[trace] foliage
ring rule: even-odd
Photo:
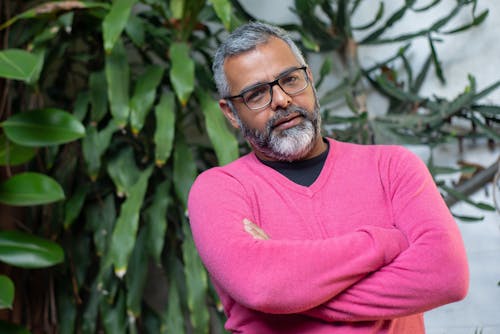
[[[0,204],[23,207],[22,222],[15,233],[0,232],[0,261],[25,268],[55,267],[43,270],[50,273],[44,298],[55,302],[48,311],[53,316],[41,325],[28,315],[21,326],[0,322],[0,331],[10,333],[40,326],[57,333],[166,333],[221,333],[222,314],[219,303],[194,248],[186,214],[186,201],[189,188],[198,172],[214,165],[227,163],[246,150],[229,130],[216,101],[210,68],[213,49],[225,32],[252,18],[237,1],[219,0],[108,0],[104,1],[13,2],[0,24],[7,48],[0,52],[0,77],[7,79],[0,86],[3,99],[0,105],[0,163],[7,176],[0,185]],[[321,96],[325,122],[339,139],[358,142],[388,141],[400,143],[424,143],[433,147],[454,137],[486,136],[498,142],[499,107],[480,104],[481,99],[500,86],[500,82],[478,92],[472,75],[468,87],[453,100],[420,96],[419,91],[430,69],[444,81],[444,75],[435,45],[440,37],[474,27],[486,18],[487,12],[472,15],[471,22],[465,26],[449,28],[447,24],[462,10],[476,6],[476,1],[458,1],[453,11],[424,30],[391,38],[384,37],[387,29],[397,24],[407,11],[425,12],[426,8],[418,8],[415,1],[406,1],[400,10],[385,19],[383,1],[373,21],[361,27],[353,27],[351,20],[362,1],[295,0],[295,11],[302,24],[283,26],[300,34],[299,42],[308,52],[340,56],[344,70],[341,83]],[[363,68],[358,62],[357,47],[365,44],[408,43],[417,38],[428,38],[429,59],[416,75],[409,63],[410,44],[403,45],[395,55],[370,68]],[[374,87],[391,102],[386,116],[374,117],[365,103],[367,86]],[[13,280],[0,274],[0,308],[15,308]],[[474,125],[470,131],[458,133],[451,124],[455,118],[466,119]],[[351,116],[333,115],[332,108],[341,99],[350,107]],[[332,57],[326,56],[317,83],[318,87],[332,70]],[[160,303],[154,300],[166,289],[166,294]],[[363,38],[356,40],[357,31],[365,32]]]

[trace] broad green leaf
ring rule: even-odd
[[[155,100],[156,94],[156,90],[161,81],[164,72],[163,68],[152,64],[151,66],[147,67],[145,71],[137,80],[134,93],[130,102],[130,122],[133,134],[137,135],[141,130],[144,125],[145,119],[151,108]]]
[[[200,91],[201,99],[201,105],[205,118],[206,129],[213,146],[220,165],[223,165],[235,160],[238,158],[238,143],[234,135],[229,131],[226,120],[221,111],[218,104],[210,95]]]
[[[145,210],[144,215],[145,227],[148,233],[147,236],[147,243],[146,243],[149,253],[159,266],[161,263],[161,254],[163,249],[167,227],[167,208],[171,201],[171,198],[169,194],[171,184],[170,180],[166,180],[156,186],[155,192],[150,206]]]
[[[110,104],[111,113],[113,117],[117,122],[119,127],[121,128],[125,127],[128,121],[129,113],[129,90],[130,70],[126,52],[122,42],[120,40],[115,43],[114,49],[110,53],[106,55],[106,66],[105,70],[106,74],[108,99]]]
[[[109,175],[115,185],[117,194],[119,197],[128,196],[132,187],[137,181],[141,173],[136,164],[134,155],[134,151],[132,147],[128,146],[122,150],[113,158],[108,162],[107,169]]]
[[[7,322],[0,320],[0,333],[5,334],[30,334],[30,332],[24,327],[8,322]]]
[[[141,209],[149,178],[154,168],[151,166],[142,172],[137,181],[131,188],[128,197],[122,205],[120,211],[111,239],[111,243],[109,253],[111,262],[114,266],[115,274],[121,279],[126,273],[129,258],[135,243]]]
[[[14,166],[23,164],[29,161],[34,157],[36,153],[35,149],[31,147],[27,147],[19,145],[13,142],[8,141],[4,134],[0,134],[0,166],[7,166],[5,165]]]
[[[227,0],[210,0],[218,17],[222,22],[223,23],[226,30],[230,30],[231,24],[231,15],[232,9],[231,2]]]
[[[14,299],[14,291],[15,291],[13,282],[10,278],[4,275],[0,275],[0,310],[7,308],[12,308],[12,306]]]
[[[39,72],[43,62],[43,56],[34,54],[20,49],[8,49],[0,52],[0,77],[9,79],[20,80],[30,84],[34,83],[38,78]]]
[[[110,143],[113,134],[118,128],[117,121],[111,121],[102,131],[98,131],[95,125],[90,124],[87,128],[87,134],[82,141],[82,146],[83,156],[87,166],[87,172],[91,179],[91,180],[95,181],[97,178],[101,164],[101,157],[108,147]]]
[[[175,102],[173,92],[167,91],[162,94],[160,101],[155,109],[156,125],[154,136],[155,150],[155,164],[160,167],[163,166],[170,156],[172,149],[175,132],[175,120],[176,116],[175,109]]]
[[[125,280],[127,288],[126,302],[127,310],[127,314],[131,317],[138,318],[141,314],[141,309],[142,299],[148,271],[148,240],[145,229],[141,229],[139,233],[132,253],[129,262],[129,269],[125,277]]]
[[[1,203],[13,206],[28,206],[46,204],[56,202],[64,199],[64,192],[60,185],[53,179],[46,175],[32,172],[25,172],[16,175],[1,183],[0,184],[0,203]]]
[[[110,53],[114,47],[116,42],[125,28],[133,6],[137,0],[114,0],[110,10],[104,19],[102,24],[103,26],[103,33],[104,47],[107,53]]]
[[[88,111],[89,101],[90,103],[89,92],[87,91],[83,91],[78,94],[74,103],[73,112],[74,117],[81,122],[86,116]]]
[[[187,200],[189,191],[197,175],[196,164],[192,153],[184,138],[178,136],[175,147],[174,154],[174,165],[173,169],[174,189],[184,208],[187,208]]]
[[[195,74],[194,72],[195,68],[193,59],[190,56],[190,49],[187,43],[177,42],[171,45],[169,52],[171,60],[170,79],[179,100],[182,106],[186,105],[189,98],[194,89],[194,80]]]
[[[100,71],[98,72],[93,72],[89,77],[89,91],[91,107],[91,120],[98,123],[107,113],[107,105],[108,101],[107,90],[106,75],[104,71]]]
[[[206,306],[206,297],[208,284],[205,270],[196,250],[187,219],[183,219],[182,226],[184,237],[182,248],[187,289],[187,299],[190,312],[191,321],[194,328],[194,332],[199,333],[208,333],[209,323],[209,317],[208,310]]]
[[[62,262],[64,259],[64,253],[62,248],[56,243],[33,235],[18,231],[11,230],[0,231],[0,261],[7,263],[10,265],[25,268],[43,268],[52,266]]]
[[[67,112],[59,109],[48,108],[46,109],[34,110],[15,114],[7,119],[2,125],[7,136],[10,140],[20,145],[36,147],[61,144],[73,141],[82,137],[85,135],[85,128],[74,116]]]

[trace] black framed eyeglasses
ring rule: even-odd
[[[280,75],[277,79],[271,82],[258,84],[247,88],[237,95],[224,97],[224,99],[232,99],[241,98],[245,104],[249,109],[256,110],[262,109],[271,104],[273,96],[273,86],[278,85],[287,95],[292,96],[298,94],[307,88],[309,84],[309,79],[306,72],[307,66],[303,66],[301,67],[293,68]]]

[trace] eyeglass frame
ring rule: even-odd
[[[303,64],[303,66],[292,68],[286,71],[280,75],[274,80],[269,82],[256,84],[243,90],[237,95],[223,97],[223,99],[227,99],[230,100],[238,98],[242,99],[245,106],[251,110],[259,110],[263,109],[267,107],[272,103],[273,99],[273,87],[277,85],[286,94],[290,96],[294,96],[302,92],[309,86],[310,82],[309,77],[307,73],[307,66]],[[269,102],[264,105],[257,108],[251,108],[247,103],[243,95],[251,91],[260,86],[265,86],[265,84],[269,86],[270,97]],[[300,90],[292,94],[288,93],[280,84],[279,81],[291,73],[298,70],[303,70],[305,75],[306,85]]]

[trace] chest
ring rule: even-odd
[[[387,194],[386,187],[377,179],[356,180],[356,182],[346,179],[331,178],[319,188],[313,191],[309,188],[303,187],[294,187],[289,184],[276,184],[272,186],[256,186],[252,189],[250,197],[254,220],[274,239],[321,239],[345,234],[367,225],[386,227],[393,225],[390,198]]]

